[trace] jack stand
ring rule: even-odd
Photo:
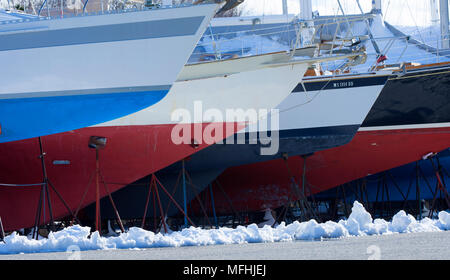
[[[41,137],[38,137],[40,152],[39,159],[40,157],[41,162],[43,178],[43,182],[41,185],[41,191],[39,199],[37,211],[36,212],[34,229],[33,234],[33,238],[38,239],[39,234],[38,233],[39,227],[41,223],[41,214],[43,214],[43,222],[45,223],[46,218],[45,211],[45,199],[47,199],[47,203],[49,211],[50,217],[50,230],[52,230],[54,225],[54,220],[51,200],[50,196],[49,185],[56,194],[70,214],[71,216],[79,222],[74,215],[72,211],[68,205],[60,194],[53,185],[47,176],[47,172],[45,162],[45,157],[46,153],[43,150],[42,140]]]
[[[435,170],[435,175],[437,179],[436,189],[434,195],[431,207],[430,208],[429,218],[431,218],[435,210],[435,203],[437,198],[437,194],[439,193],[443,193],[443,196],[448,208],[450,208],[450,200],[449,195],[446,189],[442,176],[442,167],[440,164],[438,159],[436,157],[437,165],[438,163],[437,168],[433,160],[433,156],[428,157],[428,158],[432,165],[434,172]]]
[[[96,201],[95,222],[96,232],[97,230],[101,236],[101,225],[100,202],[100,180],[103,185],[106,192],[108,196],[115,213],[117,221],[123,234],[125,231],[119,213],[113,200],[110,192],[106,182],[101,172],[100,163],[99,150],[106,146],[106,137],[91,136],[89,140],[88,147],[95,149],[96,153],[96,168],[94,172],[96,179]],[[77,210],[74,217],[76,217],[83,203],[89,189],[91,181],[93,176],[92,175],[86,188]]]
[[[101,227],[100,220],[101,222],[100,211],[100,197],[99,178],[99,169],[100,171],[99,164],[99,155],[98,148],[96,148],[96,172],[95,170],[96,178],[96,195],[95,220],[95,224],[96,232],[97,230],[101,236]]]
[[[183,195],[184,213],[187,215],[184,215],[184,227],[188,227],[187,220],[188,213],[187,190],[187,183],[188,183],[194,195],[194,196],[198,203],[209,225],[212,226],[212,224],[206,212],[206,210],[196,190],[196,187],[192,179],[189,174],[186,170],[185,165],[185,159],[183,159],[182,162],[182,168],[179,173],[174,188],[172,192],[172,197],[174,196],[178,188],[178,186],[180,178],[182,179]],[[167,213],[171,205],[171,201],[169,201],[166,208],[166,213]]]
[[[233,228],[234,226],[234,221],[236,217],[239,221],[243,221],[244,220],[237,210],[235,209],[232,201],[223,188],[219,181],[217,179],[213,182],[215,182],[217,186],[220,190],[223,196],[224,196],[228,203],[233,214]]]
[[[183,195],[184,211],[186,214],[184,217],[184,225],[186,229],[187,227],[187,217],[186,219],[187,213],[187,200],[186,185],[185,162],[183,158],[182,163],[182,173],[183,191]]]
[[[387,182],[387,177],[386,172],[383,172],[381,178],[380,178],[378,183],[376,196],[375,205],[378,205],[378,198],[380,189],[381,187],[381,200],[380,202],[381,206],[380,213],[380,217],[385,217],[385,206],[386,202],[384,201],[386,196],[388,207],[388,215],[386,216],[390,216],[392,213],[392,207],[390,199],[389,190],[389,188]],[[374,209],[374,214],[376,214],[376,209]]]
[[[158,206],[159,206],[162,223],[166,232],[167,232],[167,226],[165,220],[165,215],[164,215],[162,207],[158,190],[158,185],[164,192],[169,198],[170,200],[178,209],[184,216],[189,223],[193,226],[195,227],[195,225],[192,221],[187,215],[181,207],[158,179],[155,174],[152,174],[149,186],[149,191],[147,197],[141,228],[143,228],[144,230],[146,216],[151,193],[153,189],[155,193],[158,201]]]
[[[345,188],[346,187],[342,186],[341,187],[343,198],[344,206],[344,210],[346,217],[349,217],[350,214],[348,209],[349,209],[347,202],[346,191],[345,193]]]
[[[291,180],[291,188],[296,195],[298,204],[299,204],[301,211],[302,220],[315,219],[320,222],[319,218],[312,208],[311,205],[307,199],[306,194],[306,158],[311,155],[302,156],[304,163],[303,169],[304,173],[302,175],[302,187],[303,191],[300,190],[295,178],[292,174],[288,162],[288,155],[285,153],[283,153],[283,159],[286,165],[287,171],[289,176]]]
[[[211,226],[212,228],[212,224],[211,222],[204,206],[200,198],[199,197],[198,193],[195,188],[197,187],[194,184],[192,179],[185,169],[184,168],[184,172],[188,180],[194,195],[205,217],[210,227]]]
[[[38,140],[39,141],[40,155],[41,164],[43,176],[43,182],[41,186],[41,190],[39,199],[37,213],[36,211],[35,224],[33,234],[33,238],[38,239],[39,233],[39,227],[41,219],[41,215],[43,214],[43,222],[45,223],[46,218],[45,207],[45,198],[47,198],[48,209],[49,209],[51,228],[54,224],[53,214],[51,200],[49,195],[48,180],[45,163],[45,155],[46,155],[43,151],[43,149],[41,137],[39,137]]]
[[[149,185],[149,191],[147,197],[144,213],[144,216],[143,216],[141,228],[144,229],[145,227],[145,220],[151,193],[153,189],[154,191],[153,195],[154,209],[154,214],[156,214],[155,195],[156,195],[158,202],[161,218],[161,222],[164,228],[165,232],[168,232],[166,223],[165,216],[162,209],[161,202],[158,190],[156,184],[155,176],[153,175],[151,178]],[[154,227],[155,233],[157,229],[156,220],[156,215],[154,215]]]
[[[419,220],[422,220],[422,215],[423,207],[421,197],[420,187],[419,182],[419,162],[416,162],[416,197],[418,204]]]
[[[303,163],[302,183],[302,194],[304,198],[303,203],[307,203],[306,208],[308,209],[309,207],[310,215],[311,217],[315,219],[319,222],[321,221],[319,216],[317,212],[311,207],[311,203],[307,200],[306,192],[308,191],[309,196],[312,200],[315,205],[315,199],[313,194],[307,182],[306,173],[307,173],[306,166],[307,158],[315,154],[313,153],[309,153],[311,154],[301,155],[304,165]],[[317,209],[317,205],[316,204],[316,209]]]
[[[406,196],[407,200],[409,198],[409,194],[411,191],[413,184],[413,180],[414,178],[416,195],[415,196],[416,206],[411,206],[411,210],[415,212],[417,211],[418,220],[421,220],[423,217],[423,200],[421,196],[421,192],[422,186],[420,183],[420,179],[423,179],[428,189],[434,197],[435,193],[432,188],[430,183],[422,170],[420,166],[420,162],[416,160],[415,165],[415,167],[412,173],[411,172],[411,177],[407,191]],[[406,210],[406,206],[409,202],[405,200],[401,208]]]
[[[211,205],[214,218],[214,222],[217,229],[219,227],[218,225],[218,221],[216,213],[214,197],[213,193],[212,184],[209,184],[209,190],[211,198]]]
[[[358,179],[354,181],[345,184],[346,187],[349,188],[354,195],[356,200],[360,202],[364,206],[366,210],[370,212],[370,208],[369,210],[370,204],[368,198],[368,196],[366,190],[366,182],[364,178],[362,179]]]

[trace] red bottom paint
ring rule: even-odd
[[[193,154],[208,146],[205,142],[197,146],[186,144],[175,145],[171,140],[171,133],[174,125],[151,125],[142,126],[95,127],[42,137],[43,149],[46,154],[45,159],[46,167],[49,180],[62,196],[73,212],[95,201],[96,197],[96,182],[95,178],[96,162],[96,154],[95,149],[87,148],[90,136],[100,136],[108,138],[106,147],[99,152],[99,162],[100,170],[110,191],[113,192],[141,178],[157,171]],[[42,164],[39,157],[40,153],[39,142],[37,138],[20,141],[0,144],[0,184],[34,184],[43,182]],[[40,193],[40,187],[0,186],[0,216],[6,231],[28,228],[34,226]],[[223,127],[222,134],[210,133],[216,141],[234,134],[236,130],[244,127],[238,125],[204,124],[201,131],[210,131],[213,126]],[[56,194],[51,189],[50,196],[54,218],[60,218],[70,214]],[[104,185],[100,184],[100,198],[107,194]],[[48,207],[45,207],[45,223],[50,220]],[[88,188],[86,195],[81,205],[82,197]]]
[[[307,158],[306,163],[306,178],[312,193],[318,193],[348,182],[413,162],[418,160],[430,152],[439,152],[450,147],[450,127],[444,128],[419,129],[358,132],[353,140],[349,144],[336,148],[319,152]],[[269,208],[273,209],[284,205],[288,202],[288,198],[294,199],[291,189],[291,181],[288,168],[300,187],[302,186],[303,160],[300,156],[288,158],[288,162],[277,160],[230,168],[218,177],[218,181],[229,198],[228,199],[216,185],[213,189],[216,211],[218,215],[232,213],[232,207],[238,212],[248,212],[259,211]],[[199,212],[193,202],[192,211]],[[233,205],[230,205],[230,199]]]

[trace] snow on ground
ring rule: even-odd
[[[192,227],[168,234],[155,233],[134,227],[117,237],[101,237],[98,232],[90,233],[90,228],[76,225],[54,233],[50,233],[48,239],[35,240],[13,233],[5,238],[5,242],[0,244],[0,254],[36,253],[41,252],[63,252],[75,248],[83,251],[90,250],[128,249],[164,247],[197,246],[228,244],[283,242],[298,240],[320,240],[324,238],[343,238],[353,236],[377,235],[399,233],[431,232],[446,231],[450,230],[450,212],[440,212],[437,219],[433,220],[426,218],[420,221],[402,211],[395,215],[390,222],[380,219],[373,220],[371,216],[364,208],[362,204],[355,202],[351,214],[347,220],[341,220],[337,223],[330,221],[323,223],[319,223],[314,220],[306,222],[297,222],[287,225],[283,223],[274,228],[267,226],[260,228],[255,224],[234,228],[223,228],[206,230]]]

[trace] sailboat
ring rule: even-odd
[[[218,3],[205,3],[207,4],[114,12],[110,11],[95,14],[49,18],[40,17],[11,19],[0,22],[0,59],[2,66],[0,70],[0,143],[15,141],[78,129],[118,118],[154,105],[166,96],[199,39],[212,18],[222,5]]]
[[[299,79],[316,60],[296,58],[285,52],[275,53],[186,65],[167,95],[164,99],[153,106],[121,118],[93,126],[72,131],[41,137],[45,153],[45,166],[49,178],[65,202],[55,199],[52,204],[52,213],[54,218],[62,218],[96,201],[96,192],[88,190],[92,183],[92,172],[99,166],[103,180],[111,192],[119,190],[125,186],[149,174],[153,174],[164,167],[186,158],[219,141],[235,133],[247,125],[246,121],[227,116],[227,110],[240,109],[245,111],[265,109],[269,111],[285,99],[298,84]],[[40,158],[35,154],[39,152],[39,141],[35,138],[0,144],[0,165],[4,167],[0,175],[0,182],[16,186],[0,188],[0,215],[3,219],[5,230],[32,227],[41,188],[29,185],[42,180]],[[173,113],[179,110],[187,111],[195,116],[195,101],[200,101],[205,112],[210,109],[221,112],[226,118],[210,120],[206,117],[181,121],[173,118]],[[183,126],[187,132],[199,130],[199,135],[194,132],[187,142],[177,143],[173,131]],[[96,158],[96,143],[91,142],[92,137],[98,137],[103,147]],[[108,192],[103,187],[98,194],[99,198],[107,196]],[[51,217],[47,216],[40,221],[44,224],[49,222]],[[204,137],[213,128],[212,139]],[[316,47],[311,47],[306,49],[314,52]],[[28,184],[25,188],[19,184]]]

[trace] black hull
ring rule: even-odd
[[[405,125],[420,125],[446,123],[450,123],[450,67],[431,67],[427,69],[408,71],[406,75],[391,78],[385,86],[382,92],[363,123],[362,127],[366,128],[387,126],[385,127]]]

